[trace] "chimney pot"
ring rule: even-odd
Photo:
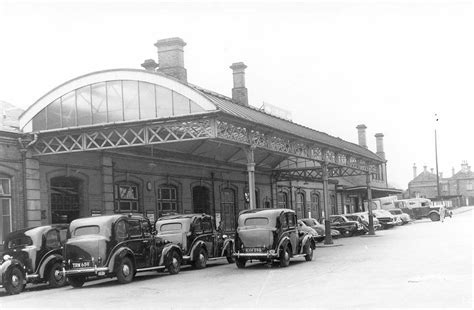
[[[358,137],[359,145],[365,148],[368,148],[366,140],[366,130],[367,128],[365,124],[361,124],[356,127],[356,128],[358,131]]]
[[[434,168],[430,168],[432,175],[434,172]]]
[[[422,167],[424,168],[424,172],[427,172],[427,166],[425,165]]]
[[[146,59],[141,65],[142,67],[148,71],[152,71],[153,72],[158,68],[158,64],[152,59]]]
[[[238,62],[232,64],[229,68],[233,70],[233,79],[232,98],[235,102],[241,105],[248,106],[248,93],[247,89],[245,85],[245,69],[248,67],[242,62]]]
[[[385,159],[384,146],[383,141],[383,137],[384,137],[383,133],[377,133],[375,134],[376,142],[376,154],[380,157],[384,159]]]
[[[158,70],[179,80],[183,82],[187,83],[187,72],[184,66],[184,53],[183,49],[186,44],[182,39],[177,37],[172,37],[174,38],[170,38],[159,40],[154,44],[157,48],[158,52],[159,68]]]

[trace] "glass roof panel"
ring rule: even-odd
[[[60,128],[61,126],[61,98],[59,98],[56,100],[48,106],[46,110],[47,124],[47,129],[51,129]]]
[[[61,105],[62,103],[61,111],[62,123],[62,127],[69,127],[76,126],[76,111],[75,92],[71,92],[66,95],[62,97],[62,100]]]
[[[107,90],[108,112],[108,122],[124,121],[123,112],[122,89],[122,85],[121,81],[108,81],[107,84]]]
[[[91,105],[91,86],[86,86],[77,90],[76,91],[77,116],[79,126],[92,124]]]
[[[140,119],[148,119],[156,117],[155,98],[155,86],[152,84],[144,82],[139,82],[139,89],[140,115]]]

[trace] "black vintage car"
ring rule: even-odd
[[[363,225],[357,221],[351,220],[342,215],[331,215],[330,218],[330,223],[331,229],[334,229],[339,231],[340,232],[342,236],[346,236],[348,237],[359,234],[364,234],[365,232]]]
[[[233,255],[236,259],[236,264],[238,268],[244,268],[248,260],[259,260],[263,262],[272,262],[277,259],[282,267],[289,266],[290,258],[303,257],[308,261],[312,260],[315,247],[315,242],[311,235],[297,228],[297,219],[295,211],[288,209],[254,209],[252,210],[246,210],[241,212],[238,219],[238,226],[235,238],[235,251]]]
[[[35,283],[48,282],[50,287],[59,287],[65,285],[66,279],[62,271],[62,249],[66,240],[68,225],[47,225],[19,230],[9,233],[4,242],[4,247],[5,251],[0,259],[0,272],[1,286],[5,288],[8,294],[17,294],[22,291],[26,283]]]
[[[228,236],[216,230],[211,216],[204,214],[179,214],[159,218],[156,223],[157,236],[170,241],[180,246],[183,252],[183,263],[191,263],[196,269],[205,268],[208,260],[213,260],[225,257],[230,264],[234,262],[232,257],[234,240]]]
[[[176,245],[155,236],[148,219],[140,215],[111,215],[83,218],[74,220],[70,225],[70,238],[66,243],[64,252],[66,273],[70,284],[74,287],[81,287],[87,279],[92,279],[100,277],[112,277],[116,276],[119,283],[130,283],[137,272],[155,270],[162,270],[167,269],[170,274],[177,274],[180,270],[182,255],[181,249]]]

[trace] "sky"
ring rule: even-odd
[[[367,141],[369,149],[375,152],[375,133],[383,133],[389,185],[405,190],[413,176],[413,165],[417,164],[419,174],[425,166],[435,169],[435,128],[437,133],[439,171],[449,178],[453,167],[459,172],[462,160],[474,165],[473,121],[474,89],[474,1],[367,0],[336,1],[211,1],[44,1],[0,0],[0,99],[25,109],[50,90],[66,81],[90,72],[118,68],[139,68],[145,59],[157,59],[156,40],[179,36],[185,41],[184,58],[189,82],[231,97],[232,84],[231,63],[242,61],[247,65],[246,78],[250,105],[260,107],[265,103],[290,111],[292,121],[357,144],[357,124],[367,125]]]

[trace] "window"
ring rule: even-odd
[[[124,241],[127,237],[127,224],[124,219],[115,224],[115,237],[118,242]]]
[[[174,213],[178,212],[177,205],[177,191],[176,187],[169,185],[163,185],[157,189],[157,201],[159,213],[159,217],[165,214]]]
[[[234,190],[226,188],[221,191],[221,210],[222,216],[221,223],[215,223],[219,226],[222,231],[231,231],[235,230],[236,222],[235,198],[235,194]]]
[[[288,208],[288,194],[285,192],[279,192],[278,195],[278,208]]]
[[[68,177],[55,177],[50,180],[51,202],[52,223],[69,223],[80,216],[81,183],[79,179]]]
[[[141,228],[145,238],[151,236],[151,231],[152,231],[150,223],[147,221],[141,221]]]
[[[180,223],[167,223],[169,224],[164,224],[160,226],[160,230],[161,232],[174,231],[180,231],[182,228],[182,224]]]
[[[260,217],[256,218],[247,218],[244,223],[245,226],[264,226],[268,225],[269,221],[268,218]]]
[[[288,223],[288,227],[291,228],[295,227],[296,222],[295,215],[296,214],[288,213],[287,212]]]
[[[93,226],[85,226],[76,228],[74,232],[74,236],[91,235],[95,234],[99,234],[100,230],[99,226],[95,225]]]
[[[202,228],[203,232],[207,233],[212,232],[212,223],[210,218],[204,218],[202,221]]]
[[[116,185],[115,198],[115,206],[116,212],[139,212],[139,204],[138,185],[122,183]]]
[[[296,194],[296,210],[298,217],[302,218],[305,217],[305,197],[304,193],[300,193],[302,192]]]
[[[46,247],[51,249],[56,248],[60,246],[59,235],[57,231],[55,230],[51,230],[46,234],[45,239],[46,237]]]
[[[473,190],[473,185],[472,181],[468,181],[467,186],[466,184],[467,190]]]
[[[9,178],[0,178],[0,205],[1,219],[0,217],[1,222],[0,237],[0,242],[2,242],[5,238],[8,233],[11,232],[12,227],[11,210],[12,197],[11,190],[11,182]]]
[[[128,223],[129,229],[129,233],[130,237],[140,237],[142,236],[140,222],[137,220],[129,220]]]

